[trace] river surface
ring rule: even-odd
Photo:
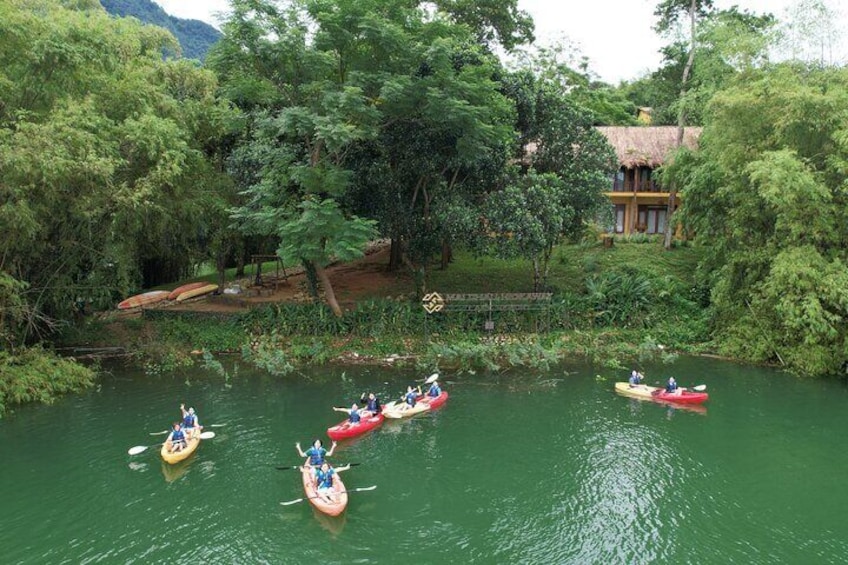
[[[305,503],[283,506],[279,503],[304,496],[297,471],[277,471],[274,466],[300,463],[293,444],[306,446],[344,415],[330,411],[369,389],[393,395],[419,374],[373,368],[321,368],[280,379],[242,368],[230,380],[197,369],[174,376],[147,377],[138,371],[115,367],[90,393],[65,398],[51,406],[25,406],[0,423],[0,563],[665,563],[846,563],[848,552],[848,389],[840,382],[801,380],[773,371],[702,359],[679,359],[673,366],[645,366],[649,383],[671,373],[683,384],[707,384],[711,397],[702,413],[617,396],[611,389],[625,375],[586,366],[567,366],[545,374],[529,372],[473,376],[443,373],[451,399],[437,411],[401,421],[390,421],[364,438],[339,443],[333,461],[362,463],[342,475],[349,489],[377,485],[376,491],[352,493],[345,515],[329,519]],[[181,465],[165,465],[155,447],[131,458],[127,449],[163,440],[153,434],[178,418],[180,400],[197,407],[202,423],[217,434]]]

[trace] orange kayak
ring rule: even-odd
[[[207,285],[208,283],[204,281],[200,281],[186,284],[178,287],[172,291],[170,293],[167,298],[169,300],[176,300],[179,295],[183,293],[188,291],[197,289]]]
[[[218,290],[218,285],[206,283],[200,287],[188,290],[183,292],[176,297],[176,302],[182,302],[188,299],[193,298],[214,292]]]
[[[337,516],[345,510],[348,502],[348,497],[345,486],[338,473],[334,475],[333,486],[332,490],[324,491],[319,495],[315,487],[314,472],[311,468],[305,468],[302,472],[302,479],[305,493],[309,501],[316,509],[325,514],[331,516]]]
[[[164,300],[168,297],[169,293],[168,291],[151,291],[130,297],[121,302],[117,305],[118,309],[128,309],[153,304]]]

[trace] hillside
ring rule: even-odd
[[[160,6],[151,0],[101,0],[101,4],[107,12],[113,15],[123,17],[129,16],[134,17],[143,22],[162,27],[169,30],[179,41],[185,58],[204,60],[209,48],[222,36],[219,31],[207,23],[197,20],[187,20],[168,15]]]

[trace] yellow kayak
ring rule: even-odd
[[[187,446],[179,452],[170,452],[171,443],[170,440],[166,441],[162,446],[160,453],[164,461],[170,464],[175,464],[188,458],[197,448],[201,440],[200,433],[191,438],[187,438]]]
[[[424,402],[417,402],[414,407],[407,407],[408,405],[404,402],[394,401],[384,405],[382,413],[385,418],[397,419],[406,418],[425,412],[431,409],[430,403]]]

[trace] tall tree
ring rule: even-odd
[[[267,2],[237,2],[222,45],[209,59],[236,102],[250,110],[255,121],[241,154],[259,165],[261,173],[246,193],[249,202],[236,212],[245,225],[270,230],[291,240],[280,249],[288,254],[317,247],[295,237],[327,239],[333,234],[367,235],[371,225],[353,214],[354,209],[365,216],[380,219],[382,233],[394,239],[423,285],[428,259],[449,234],[440,202],[458,202],[452,197],[481,170],[478,164],[500,149],[503,154],[511,133],[509,103],[498,91],[495,58],[481,48],[467,26],[452,23],[457,14],[431,13],[431,6],[399,0],[384,1],[299,1],[291,11],[280,12]],[[335,221],[303,223],[309,199],[309,215],[335,213]],[[345,241],[344,251],[361,248],[361,239]],[[319,225],[333,231],[321,237],[314,231]],[[356,230],[338,230],[343,218]],[[312,262],[320,270],[322,260]]]
[[[683,68],[680,84],[680,93],[679,98],[681,102],[678,111],[676,146],[681,147],[683,143],[684,131],[686,124],[686,106],[683,102],[686,96],[689,77],[695,57],[697,32],[696,24],[699,16],[703,17],[713,6],[712,0],[665,0],[656,7],[655,16],[659,19],[655,29],[661,33],[666,33],[679,23],[685,13],[688,20],[689,34],[689,44],[687,58]],[[676,206],[676,187],[670,186],[664,244],[665,249],[670,249],[672,236],[674,229],[672,219]]]
[[[215,76],[186,62],[163,60],[162,51],[174,48],[174,38],[163,30],[128,20],[110,18],[96,2],[61,2],[54,0],[0,0],[0,179],[0,274],[21,284],[4,285],[20,295],[8,302],[32,323],[17,323],[13,333],[18,344],[29,339],[49,319],[69,319],[80,305],[111,306],[116,296],[148,283],[190,271],[192,263],[206,257],[206,242],[201,235],[216,204],[212,194],[228,185],[225,176],[214,166],[214,142],[226,129],[230,111],[215,100]]]
[[[666,171],[684,191],[683,218],[709,252],[701,275],[711,282],[716,341],[724,352],[756,361],[776,361],[804,374],[835,374],[848,368],[848,246],[848,203],[843,189],[848,178],[848,92],[844,87],[848,78],[846,69],[818,69],[784,63],[775,68],[748,75],[714,97],[697,153],[683,153]]]

